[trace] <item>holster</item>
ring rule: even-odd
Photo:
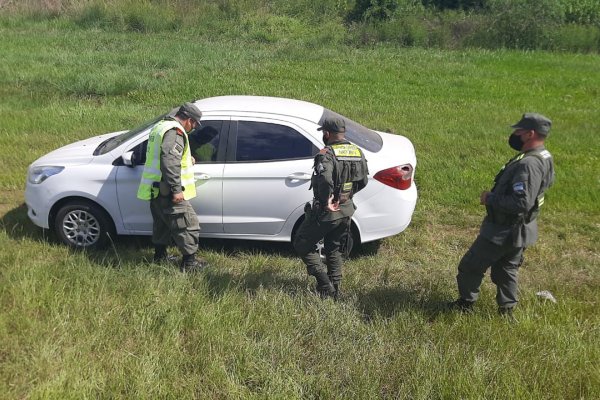
[[[321,207],[320,202],[316,200],[313,200],[313,203],[307,202],[305,205],[304,209],[306,216],[307,219],[312,220],[317,220],[322,210]]]

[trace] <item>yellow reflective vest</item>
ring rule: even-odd
[[[160,167],[160,161],[161,147],[164,135],[168,131],[172,129],[178,129],[182,131],[185,143],[181,163],[181,183],[183,190],[184,199],[188,200],[196,196],[196,191],[193,170],[193,163],[191,155],[188,136],[184,129],[178,121],[166,119],[161,121],[154,126],[150,133],[147,147],[146,160],[137,194],[138,198],[144,200],[150,200],[157,197],[159,193],[159,185],[162,175]]]

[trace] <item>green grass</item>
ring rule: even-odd
[[[261,44],[242,41],[210,41],[190,33],[125,33],[78,29],[55,20],[15,25],[0,22],[0,122],[0,152],[3,168],[0,185],[0,398],[378,398],[437,399],[600,398],[599,255],[598,157],[600,56],[538,52],[441,51],[379,47],[364,49],[319,47],[310,49],[289,43]],[[247,94],[291,97],[320,103],[371,127],[407,135],[415,145],[419,162],[416,177],[420,196],[412,225],[403,234],[384,240],[377,254],[352,258],[344,269],[345,299],[337,303],[317,299],[301,262],[285,244],[203,241],[201,252],[213,266],[203,275],[183,275],[174,268],[147,264],[153,250],[146,238],[121,238],[114,248],[100,253],[73,252],[49,239],[28,221],[22,202],[27,166],[39,156],[75,140],[136,125],[186,100],[224,94]],[[548,145],[556,159],[557,183],[548,194],[541,218],[541,240],[529,251],[521,276],[521,301],[514,325],[495,316],[494,286],[486,279],[475,316],[442,313],[442,303],[455,297],[456,264],[474,238],[483,212],[477,201],[480,191],[488,188],[495,173],[512,154],[506,143],[511,125],[526,111],[542,112],[555,121]],[[550,289],[559,303],[541,303],[534,292]]]

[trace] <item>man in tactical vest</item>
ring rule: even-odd
[[[311,185],[314,195],[312,203],[307,203],[305,209],[305,218],[297,232],[293,244],[295,249],[306,265],[308,273],[316,278],[318,294],[322,297],[332,297],[336,300],[340,293],[340,284],[342,276],[342,255],[340,250],[342,238],[345,233],[349,233],[351,218],[356,208],[352,199],[353,195],[365,187],[368,181],[368,169],[364,155],[359,148],[345,139],[345,121],[341,118],[324,119],[319,130],[323,132],[323,141],[326,146],[315,157]],[[326,267],[322,262],[316,246],[323,238]]]
[[[206,266],[206,262],[195,258],[198,247],[200,226],[196,214],[188,201],[196,196],[193,168],[193,160],[190,150],[188,133],[199,126],[202,113],[193,103],[186,103],[179,108],[175,116],[165,118],[153,127],[149,136],[145,165],[137,196],[140,200],[150,200],[150,207],[153,218],[153,231],[152,240],[155,246],[154,262],[162,262],[168,260],[167,247],[173,240],[182,254],[181,271],[199,270]]]
[[[508,141],[510,146],[520,153],[508,161],[495,178],[495,183],[491,191],[483,191],[479,202],[487,208],[487,214],[483,221],[477,238],[459,263],[457,280],[460,299],[448,304],[450,308],[469,312],[478,298],[480,285],[487,269],[491,266],[491,280],[497,287],[496,299],[500,314],[511,315],[518,301],[518,270],[523,260],[523,254],[526,248],[534,244],[538,236],[537,221],[539,210],[544,202],[544,192],[554,183],[554,168],[552,156],[544,147],[544,143],[549,134],[551,121],[542,115],[534,113],[527,113],[511,128],[515,128]]]

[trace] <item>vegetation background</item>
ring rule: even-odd
[[[587,0],[389,1],[309,0],[124,1],[0,0],[0,153],[3,170],[0,179],[0,398],[401,398],[600,399],[599,233],[600,223],[599,188],[600,74],[598,1]],[[245,94],[290,97],[319,103],[371,127],[406,135],[416,146],[418,161],[416,180],[420,196],[413,222],[406,232],[382,241],[377,252],[349,259],[345,268],[344,297],[341,302],[321,301],[312,294],[313,283],[287,244],[204,241],[201,252],[214,266],[201,275],[185,275],[172,268],[146,263],[153,253],[147,238],[120,238],[113,248],[97,253],[72,252],[29,223],[22,197],[28,165],[41,155],[76,140],[137,125],[189,99],[227,94]],[[548,194],[541,218],[541,239],[528,253],[521,275],[521,302],[513,324],[496,316],[493,286],[487,277],[475,315],[467,316],[443,312],[444,301],[454,299],[456,264],[474,238],[483,214],[477,197],[512,153],[506,143],[511,125],[526,111],[542,112],[555,120],[548,146],[556,158],[557,182]],[[542,301],[535,292],[549,289],[559,302]]]
[[[134,32],[184,31],[192,32],[206,39],[225,38],[263,43],[293,43],[298,45],[319,47],[323,42],[335,45],[368,46],[384,43],[405,47],[429,47],[447,49],[469,48],[473,47],[495,49],[500,48],[541,49],[565,51],[596,52],[600,49],[600,6],[597,0],[320,0],[189,0],[0,0],[0,11],[10,17],[43,20],[60,18],[81,27]]]

